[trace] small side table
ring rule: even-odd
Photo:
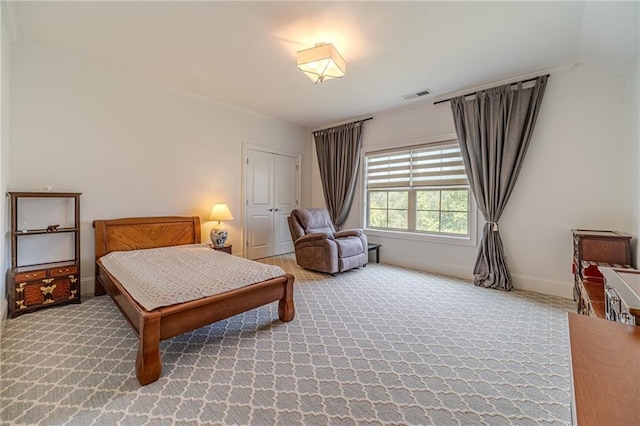
[[[226,252],[224,253],[232,254],[232,244],[228,243],[223,246],[214,246],[212,243],[208,244],[209,247],[217,251]]]
[[[368,252],[375,251],[376,257],[376,263],[379,263],[379,250],[381,246],[381,244],[368,243]]]

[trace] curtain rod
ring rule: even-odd
[[[354,123],[368,121],[373,119],[373,117],[369,117],[364,119],[355,120],[351,122],[346,122],[340,123],[317,129],[311,131],[313,133],[325,130],[344,125],[348,124],[352,124]]]
[[[510,86],[515,85],[519,83],[524,83],[534,81],[541,76],[537,76],[529,79],[523,80],[519,82],[509,83]],[[469,96],[474,95],[478,92],[491,89],[492,88],[499,87],[501,86],[494,86],[496,87],[491,87],[483,89],[478,90],[475,92],[469,93],[462,95],[461,96],[465,97]],[[459,96],[454,96],[454,97],[434,102],[433,105],[439,104],[441,103],[448,102],[452,99]],[[545,74],[548,78],[551,74]]]

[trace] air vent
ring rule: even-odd
[[[424,90],[414,93],[405,95],[402,97],[406,100],[410,100],[433,93],[430,89],[424,89]]]

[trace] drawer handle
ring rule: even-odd
[[[627,323],[631,323],[631,316],[628,312],[624,311],[620,314],[620,316],[622,321],[620,322]]]

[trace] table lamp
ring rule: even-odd
[[[228,234],[226,229],[221,223],[221,221],[232,220],[234,219],[227,205],[225,204],[215,204],[208,218],[208,220],[218,221],[218,223],[211,228],[210,237],[212,242],[215,247],[223,247],[227,239]]]

